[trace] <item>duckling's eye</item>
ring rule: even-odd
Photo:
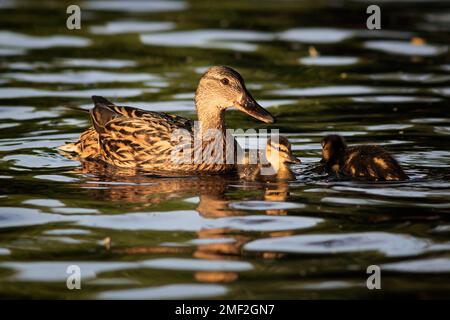
[[[223,85],[228,85],[229,84],[229,80],[227,78],[223,78],[220,80]]]

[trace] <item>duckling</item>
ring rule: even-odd
[[[409,179],[399,164],[383,147],[374,145],[364,145],[347,147],[345,140],[340,135],[328,135],[322,141],[322,158],[321,162],[327,171],[349,177],[368,178],[374,180],[399,181]]]
[[[117,106],[103,97],[92,96],[95,106],[90,112],[93,126],[80,135],[78,141],[61,146],[60,150],[76,154],[80,159],[97,160],[122,168],[136,168],[140,170],[163,172],[178,172],[190,174],[218,174],[230,172],[236,169],[236,161],[229,163],[227,155],[231,147],[237,148],[239,144],[234,140],[226,139],[225,111],[232,106],[265,123],[274,123],[274,117],[258,104],[246,88],[244,81],[240,74],[232,68],[223,66],[216,66],[208,69],[201,78],[195,96],[195,104],[199,121],[198,130],[193,121],[176,115],[147,111],[131,107]],[[187,134],[187,140],[180,141],[179,133]],[[215,134],[215,139],[211,139],[210,132],[220,133],[218,138]],[[192,143],[198,136],[201,138],[201,143]],[[202,155],[201,159],[197,158],[198,154]]]
[[[247,180],[291,180],[295,179],[295,176],[291,170],[289,164],[297,164],[301,163],[301,160],[297,158],[292,154],[291,145],[288,139],[283,136],[279,136],[278,139],[269,138],[265,150],[265,156],[269,164],[268,166],[261,164],[249,164],[249,160],[247,156],[244,160],[244,164],[238,167],[239,178]]]

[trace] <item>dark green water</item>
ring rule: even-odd
[[[450,294],[450,59],[450,4],[446,1],[382,1],[382,31],[365,30],[367,1],[124,1],[115,5],[104,1],[0,1],[0,298],[13,298],[387,298],[391,297],[444,298]],[[75,138],[90,124],[86,115],[64,107],[68,103],[90,108],[90,95],[102,95],[114,101],[150,110],[175,112],[195,119],[193,96],[200,74],[210,65],[230,65],[241,72],[255,98],[278,118],[272,126],[288,136],[303,164],[293,167],[298,180],[287,184],[245,183],[236,179],[212,177],[173,179],[115,176],[93,168],[82,168],[79,162],[68,160],[57,152],[56,147]],[[335,182],[305,173],[320,157],[320,140],[326,133],[341,133],[350,144],[375,143],[386,146],[401,162],[412,179],[402,183]],[[82,10],[82,30],[66,30],[66,5],[78,3]],[[227,113],[227,125],[232,128],[262,128],[266,127],[233,110]],[[75,264],[82,269],[82,290],[66,289],[66,267]],[[382,290],[366,289],[366,268],[370,265],[381,266]],[[315,58],[308,57],[311,45],[321,54]],[[109,236],[110,248],[103,242]]]

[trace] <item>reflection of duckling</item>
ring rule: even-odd
[[[290,169],[289,164],[301,163],[301,161],[292,154],[291,145],[287,138],[279,135],[278,139],[269,138],[266,145],[265,154],[266,158],[269,162],[269,166],[263,166],[261,163],[257,164],[248,164],[248,159],[245,160],[243,165],[238,168],[240,178],[247,180],[254,180],[268,178],[268,179],[285,180],[290,180],[295,179],[295,176]]]
[[[402,180],[409,179],[399,164],[382,146],[366,145],[348,147],[342,137],[338,135],[329,135],[322,140],[322,158],[321,162],[325,165],[326,170],[346,176],[375,179],[374,180]]]
[[[285,181],[276,181],[278,182],[271,183],[267,185],[264,196],[264,200],[274,202],[285,202],[290,195],[289,187],[289,183]],[[285,209],[267,209],[266,212],[267,215],[287,215],[288,211]]]

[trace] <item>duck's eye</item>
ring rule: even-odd
[[[223,78],[220,80],[223,85],[228,85],[229,84],[229,80],[227,78]]]

